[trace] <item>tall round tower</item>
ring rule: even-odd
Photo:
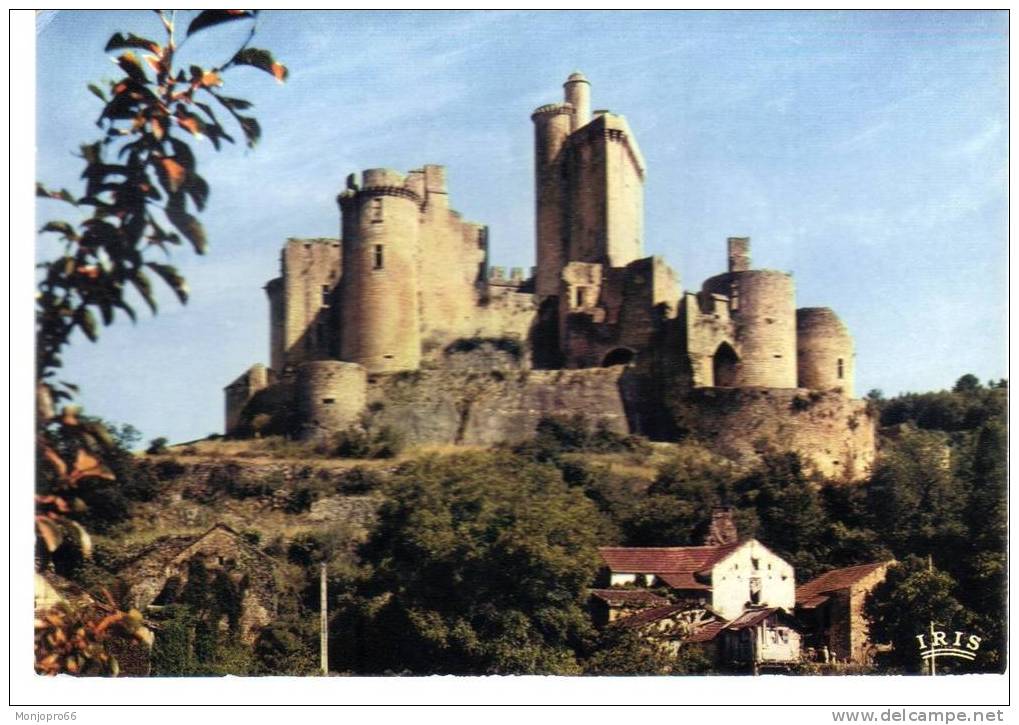
[[[573,72],[564,84],[565,101],[572,106],[573,110],[571,131],[582,127],[591,121],[590,83],[581,72]]]
[[[794,284],[790,274],[771,270],[746,270],[729,272],[708,279],[703,286],[704,292],[724,295],[730,299],[730,315],[733,322],[738,361],[735,366],[733,383],[734,387],[753,386],[784,388],[797,388],[796,314]]]
[[[560,172],[561,164],[560,153],[571,131],[573,108],[570,104],[548,104],[535,110],[531,117],[535,127],[535,183],[536,205],[536,294],[539,300],[558,295],[561,270],[565,261],[565,235],[563,205],[564,191]]]
[[[799,387],[821,390],[840,388],[847,396],[852,397],[854,382],[854,351],[853,340],[845,326],[830,308],[803,308],[796,311],[797,336],[798,380]]]
[[[362,188],[355,193],[344,192],[339,199],[343,215],[343,274],[341,280],[341,359],[362,365],[371,373],[418,369],[421,352],[418,295],[417,255],[419,237],[421,196],[405,186],[403,175],[383,168],[364,171]]]

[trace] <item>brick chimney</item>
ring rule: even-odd
[[[704,546],[721,546],[736,543],[738,539],[738,532],[732,517],[733,511],[731,507],[715,507],[712,511],[712,518],[710,526],[703,542]]]

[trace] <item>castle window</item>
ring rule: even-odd
[[[333,398],[322,398],[322,403],[327,405],[331,405],[335,403],[335,399]]]
[[[584,307],[586,303],[586,287],[576,287],[576,307]]]
[[[383,220],[383,199],[380,197],[374,197],[371,201],[371,219],[372,223],[381,223]]]
[[[844,379],[844,362],[842,358],[838,358],[837,363],[837,375],[838,379]]]
[[[321,304],[324,308],[329,306],[329,285],[321,285]]]
[[[383,269],[384,265],[384,254],[383,245],[374,245],[373,269],[378,270]]]

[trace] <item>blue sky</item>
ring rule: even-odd
[[[79,339],[66,354],[67,376],[81,384],[86,411],[177,442],[222,429],[222,388],[254,362],[268,362],[268,311],[262,285],[277,273],[279,247],[287,237],[337,235],[336,195],[349,172],[382,166],[404,171],[432,162],[447,165],[452,204],[469,219],[489,224],[493,265],[533,265],[532,109],[561,98],[561,83],[572,70],[582,70],[592,82],[592,105],[626,115],[646,158],[646,252],[665,256],[688,290],[724,268],[726,236],[752,236],[754,265],[794,272],[798,306],[832,306],[848,325],[857,345],[857,392],[943,389],[967,371],[983,379],[1007,376],[1007,15],[1003,12],[667,12],[630,13],[408,12],[261,13],[254,45],[271,49],[292,71],[284,86],[250,68],[227,75],[224,93],[254,100],[264,139],[253,152],[232,146],[216,155],[206,141],[198,163],[213,192],[203,219],[212,245],[204,258],[182,250],[173,259],[189,281],[193,300],[183,307],[165,292],[159,315],[104,328],[98,345]],[[116,30],[157,37],[162,28],[152,12],[59,12],[37,17],[37,178],[48,185],[80,189],[77,145],[97,137],[100,105],[85,84],[118,76],[103,46]],[[221,63],[242,29],[225,27],[198,35],[186,50],[197,60]],[[40,202],[37,219],[68,218],[60,204]],[[39,257],[55,254],[51,241],[39,240]]]

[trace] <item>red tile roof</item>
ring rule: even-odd
[[[741,546],[741,542],[723,546],[680,547],[600,547],[599,553],[612,572],[619,573],[672,574],[683,573],[692,574],[710,570],[713,565]]]
[[[599,599],[611,606],[653,606],[658,607],[668,605],[669,601],[663,597],[646,590],[624,589],[593,589],[589,591],[592,596]]]
[[[695,630],[691,636],[687,640],[687,642],[694,643],[699,643],[711,641],[727,626],[725,620],[718,620],[704,625]]]
[[[709,591],[711,587],[695,579],[693,573],[680,572],[682,573],[659,573],[655,575],[673,589],[690,590],[700,590]]]
[[[806,608],[813,608],[826,601],[831,593],[839,590],[846,589],[874,572],[878,569],[891,563],[891,561],[884,561],[832,570],[796,588],[796,602],[798,606]]]

